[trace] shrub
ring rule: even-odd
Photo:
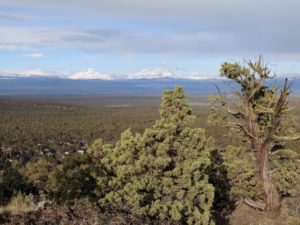
[[[245,198],[261,198],[261,192],[260,183],[256,175],[254,153],[250,151],[244,150],[240,147],[228,146],[225,152],[222,154],[226,168],[228,173],[228,177],[231,188],[232,197],[236,199]],[[300,187],[300,163],[299,154],[292,150],[288,149],[278,149],[274,155],[271,154],[270,161],[270,167],[271,179],[275,184],[279,191],[281,198],[288,197],[295,197]]]
[[[29,162],[23,167],[21,171],[22,175],[26,178],[27,182],[31,184],[36,190],[42,190],[46,192],[47,193],[51,193],[54,189],[55,184],[53,183],[53,179],[55,171],[55,165],[51,164],[51,163],[44,159],[38,159],[37,161],[33,161]]]
[[[107,176],[97,176],[100,187],[97,192],[100,197],[100,204],[109,204],[117,209],[131,212],[138,215],[144,215],[161,219],[170,219],[190,224],[213,224],[211,216],[211,209],[214,196],[214,188],[208,181],[207,171],[211,162],[209,156],[213,146],[213,140],[205,137],[204,129],[191,128],[194,118],[191,114],[191,110],[182,88],[178,87],[174,90],[166,90],[162,98],[160,113],[160,119],[156,121],[153,127],[145,130],[144,134],[134,134],[129,130],[124,131],[116,145],[105,145],[100,139],[88,150],[94,160],[105,167]]]
[[[227,171],[227,177],[229,181],[231,197],[233,199],[236,201],[240,200],[242,198],[250,198],[257,199],[260,186],[259,185],[259,181],[256,175],[255,162],[253,159],[253,153],[250,151],[246,151],[241,147],[228,146],[222,154],[224,162],[225,168]]]
[[[10,161],[3,155],[1,151],[0,152],[0,205],[2,205],[8,203],[14,192],[22,191],[26,191],[27,189],[27,185],[21,174],[12,166]]]
[[[275,182],[282,197],[286,197],[290,196],[295,197],[299,194],[300,186],[300,154],[290,149],[282,149],[275,153],[271,158],[271,178]]]
[[[90,157],[86,154],[82,155],[78,153],[75,153],[69,156],[65,159],[62,170],[56,171],[56,189],[58,201],[59,200],[63,202],[72,200],[76,198],[88,197],[92,196],[96,184],[96,180],[92,175],[92,169]]]

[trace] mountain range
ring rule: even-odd
[[[99,71],[93,68],[90,68],[74,72],[70,72],[66,74],[53,71],[49,71],[38,68],[29,70],[14,72],[4,71],[0,71],[0,78],[7,77],[15,78],[41,77],[54,77],[67,79],[80,80],[88,80],[92,79],[97,80],[104,80],[133,79],[149,79],[168,78],[191,79],[195,80],[208,79],[201,74],[194,72],[182,72],[178,73],[171,70],[162,68],[154,69],[144,69],[126,74],[121,75],[119,74],[112,74]]]
[[[218,92],[217,91],[216,84],[222,92],[227,92],[231,90],[232,86],[228,80],[216,79],[204,79],[198,80],[166,77],[149,79],[119,79],[111,80],[89,79],[70,79],[54,77],[40,77],[36,76],[24,77],[1,76],[0,79],[0,96],[100,96],[134,96],[138,95],[142,96],[151,95],[161,95],[162,91],[167,88],[172,88],[176,86],[183,86],[185,89],[188,95],[210,95]],[[292,86],[293,94],[296,95],[300,95],[300,79],[295,79]],[[279,86],[284,82],[283,78],[279,78],[277,79]]]

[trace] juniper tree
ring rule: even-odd
[[[208,181],[207,170],[211,162],[209,156],[210,152],[213,147],[213,140],[205,137],[204,130],[199,128],[191,128],[194,119],[186,97],[182,88],[178,87],[173,90],[166,90],[163,96],[160,111],[160,119],[157,120],[152,128],[146,129],[143,134],[134,134],[129,130],[125,131],[116,145],[104,145],[102,141],[98,141],[88,150],[96,162],[105,166],[107,173],[106,177],[98,176],[98,182],[101,187],[97,192],[103,197],[99,200],[101,204],[109,204],[113,207],[140,215],[144,215],[161,219],[171,219],[190,224],[213,224],[211,216],[211,210],[214,194],[214,188]],[[103,196],[103,188],[106,192]]]
[[[96,168],[92,165],[90,156],[86,154],[75,153],[66,157],[66,158],[61,169],[54,172],[55,178],[54,177],[55,190],[55,196],[58,200],[62,202],[66,202],[70,201],[74,199],[85,198],[87,197],[93,200],[94,194],[93,192],[96,185],[96,180],[92,174],[102,172],[99,171],[100,167]]]
[[[287,142],[300,139],[300,135],[296,133],[295,125],[295,121],[289,114],[288,97],[291,91],[289,82],[286,78],[281,91],[276,83],[272,86],[266,84],[267,80],[273,79],[269,69],[260,57],[256,62],[248,61],[246,67],[236,63],[226,63],[222,64],[220,72],[222,76],[232,81],[238,88],[233,89],[233,97],[229,100],[224,94],[220,94],[212,98],[213,105],[210,120],[229,128],[242,140],[248,142],[254,156],[255,162],[255,166],[257,173],[257,177],[261,184],[264,195],[264,205],[260,205],[256,204],[257,207],[262,207],[265,211],[278,213],[280,209],[280,196],[278,190],[271,177],[270,162],[270,156],[278,150],[278,146],[283,145]]]
[[[23,177],[10,161],[3,153],[4,152],[0,151],[0,205],[2,205],[8,203],[15,192],[22,191],[20,192],[25,192],[29,189]]]
[[[55,185],[53,179],[55,173],[55,169],[53,168],[57,165],[51,163],[45,159],[41,158],[36,161],[31,161],[27,163],[24,167],[19,170],[29,184],[31,184],[35,189],[44,191],[47,193],[51,193],[54,191],[54,187]]]

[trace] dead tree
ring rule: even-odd
[[[260,57],[257,62],[248,61],[246,67],[236,63],[224,63],[221,67],[220,73],[223,77],[227,78],[234,83],[235,87],[233,91],[234,96],[229,99],[219,90],[219,95],[212,97],[212,113],[209,120],[222,125],[228,127],[242,138],[248,142],[250,147],[254,151],[257,174],[262,185],[264,196],[264,202],[263,209],[268,212],[279,213],[280,209],[280,198],[278,190],[270,178],[269,159],[270,154],[276,150],[276,146],[291,141],[300,139],[300,135],[296,133],[295,122],[289,115],[288,98],[290,94],[290,84],[286,78],[280,91],[275,81],[273,86],[266,85],[266,80],[275,78],[269,74],[271,72]],[[257,204],[258,209],[263,207],[259,204]]]

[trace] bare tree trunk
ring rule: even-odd
[[[257,163],[259,176],[263,189],[264,193],[265,207],[264,211],[272,213],[277,214],[280,212],[280,199],[279,194],[276,187],[272,181],[270,177],[269,170],[269,149],[271,149],[267,146],[262,147],[258,150],[260,150],[257,155]]]

